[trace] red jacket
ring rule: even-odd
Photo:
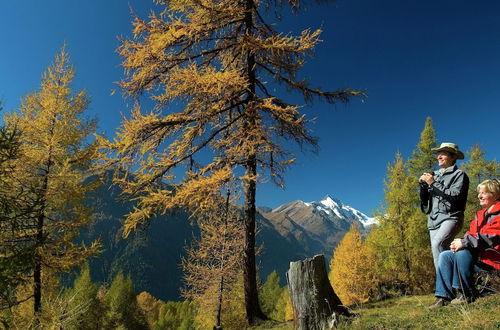
[[[497,201],[489,213],[486,208],[477,212],[475,219],[470,224],[470,228],[462,239],[462,242],[466,248],[479,252],[479,260],[484,263],[489,265],[497,269],[500,269],[500,201]]]

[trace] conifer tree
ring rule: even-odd
[[[154,297],[146,291],[142,291],[136,298],[138,307],[143,315],[145,315],[149,328],[153,329],[157,323],[159,319],[159,315],[162,302]]]
[[[385,182],[384,196],[385,204],[384,214],[379,217],[380,221],[380,225],[383,229],[387,243],[383,245],[387,250],[384,255],[388,265],[392,271],[399,275],[401,280],[408,282],[411,280],[413,270],[409,244],[411,237],[408,237],[407,228],[408,221],[413,213],[414,209],[414,199],[412,195],[412,187],[413,179],[407,174],[405,164],[400,153],[397,153],[394,163],[388,166],[387,178]]]
[[[90,246],[76,244],[73,240],[81,227],[87,224],[92,220],[90,208],[84,205],[85,194],[95,186],[88,178],[88,169],[96,154],[95,145],[87,144],[88,135],[95,131],[95,122],[82,117],[89,101],[84,90],[74,94],[70,86],[74,76],[74,70],[69,64],[68,55],[64,47],[56,57],[54,64],[49,67],[43,76],[40,90],[25,97],[18,112],[5,115],[5,122],[21,130],[19,156],[13,165],[12,186],[15,193],[29,192],[29,198],[24,201],[31,212],[24,215],[24,230],[14,234],[24,237],[34,244],[33,269],[31,270],[33,287],[34,311],[36,315],[41,311],[43,279],[52,274],[68,270],[84,261],[98,251],[98,244],[94,243]]]
[[[282,293],[283,288],[281,288],[280,283],[280,278],[277,272],[273,271],[267,276],[266,280],[262,286],[260,292],[260,300],[263,311],[266,315],[272,317],[277,314],[277,305]]]
[[[352,225],[350,229],[336,247],[330,265],[330,271],[329,278],[335,292],[345,305],[359,304],[367,302],[377,285],[374,267],[374,257],[364,243],[357,225]]]
[[[155,325],[152,329],[176,329],[183,330],[196,329],[201,328],[196,325],[194,321],[197,309],[196,303],[186,300],[182,302],[176,302],[170,301],[162,303],[159,308],[158,320]]]
[[[298,36],[280,34],[265,20],[264,9],[274,5],[280,6],[283,1],[231,0],[176,1],[156,0],[166,8],[160,15],[152,13],[148,21],[138,18],[134,20],[134,39],[123,41],[120,50],[127,76],[120,84],[127,96],[138,97],[147,91],[156,104],[154,110],[144,113],[137,104],[130,119],[126,120],[113,143],[102,142],[114,157],[109,161],[119,163],[120,170],[115,180],[123,186],[124,192],[137,196],[138,206],[125,220],[125,236],[148,219],[153,214],[192,204],[197,209],[203,206],[204,201],[228,182],[237,180],[243,183],[244,241],[244,274],[245,300],[248,322],[264,317],[258,302],[255,257],[255,203],[256,185],[259,178],[268,175],[278,184],[282,185],[282,172],[294,159],[283,147],[284,141],[293,141],[301,145],[316,147],[316,139],[310,135],[307,126],[308,120],[301,114],[299,105],[292,104],[274,92],[268,81],[283,84],[287,89],[299,92],[308,102],[317,97],[332,103],[339,101],[344,102],[357,93],[350,90],[327,92],[310,87],[307,81],[297,79],[297,72],[319,41],[320,30],[305,30]],[[177,181],[172,170],[181,165],[188,166],[186,176]],[[290,0],[289,4],[297,10],[300,0]],[[171,183],[167,187],[158,183]],[[207,154],[213,156],[207,162]]]
[[[409,166],[409,171],[412,176],[417,181],[420,176],[425,172],[431,173],[435,170],[436,166],[436,154],[431,151],[432,148],[436,147],[437,141],[435,131],[431,117],[427,117],[425,122],[424,127],[420,135],[420,139],[417,145],[417,149],[413,152],[412,157],[408,160]]]
[[[67,327],[67,329],[100,329],[102,314],[104,310],[97,297],[98,288],[96,284],[92,282],[89,265],[85,264],[82,268],[79,275],[75,280],[72,288],[66,292],[67,308],[68,311],[77,313],[72,322]]]
[[[293,309],[290,298],[287,285],[282,288],[278,301],[277,301],[274,313],[270,314],[270,318],[280,321],[284,321],[284,322],[288,321],[293,320],[294,315],[293,314]]]
[[[21,218],[25,210],[22,210],[22,201],[27,197],[27,193],[15,194],[13,187],[12,172],[15,159],[18,157],[19,143],[19,130],[3,126],[0,129],[0,310],[14,305],[16,300],[16,295],[15,288],[26,280],[24,274],[27,270],[32,269],[33,244],[17,234],[22,230],[22,223]]]
[[[430,250],[430,243],[427,225],[427,215],[423,214],[420,209],[420,198],[418,192],[419,186],[418,179],[424,172],[431,173],[437,168],[437,155],[431,149],[437,147],[437,138],[431,117],[427,117],[416,148],[406,165],[408,169],[409,176],[409,186],[408,191],[409,197],[413,199],[413,205],[408,206],[413,210],[413,214],[409,216],[406,222],[406,233],[410,240],[409,246],[412,252],[412,260],[416,273],[413,288],[420,290],[426,290],[433,285],[431,283],[426,287],[418,284],[418,277],[424,277],[431,276],[434,272],[434,268],[431,257]]]
[[[243,250],[243,231],[241,225],[241,211],[234,207],[230,197],[230,191],[228,190],[225,201],[221,195],[219,199],[212,198],[205,201],[204,211],[199,213],[197,222],[201,232],[200,237],[187,252],[188,256],[182,262],[186,287],[183,291],[184,298],[195,301],[205,315],[213,315],[214,328],[221,328],[223,308],[229,306],[231,299],[231,292],[242,269],[241,255]]]
[[[436,155],[430,150],[436,146],[436,138],[431,117],[427,117],[417,147],[406,164],[400,153],[397,153],[394,163],[389,165],[385,182],[384,197],[384,204],[379,213],[380,226],[370,234],[368,239],[370,248],[377,254],[382,263],[379,272],[380,280],[386,283],[394,283],[403,282],[411,292],[425,292],[432,287],[432,281],[421,281],[422,278],[431,278],[435,272],[431,257],[429,237],[427,227],[427,216],[420,211],[420,203],[418,191],[418,178],[425,172],[431,172],[435,169]]]
[[[126,329],[147,329],[147,322],[144,315],[140,311],[137,302],[133,283],[130,277],[125,277],[120,271],[114,278],[112,283],[104,299],[107,310],[103,322],[103,329],[110,329],[121,328]]]
[[[486,161],[485,156],[485,151],[481,149],[479,145],[474,145],[467,153],[467,161],[463,163],[461,168],[466,172],[469,177],[470,181],[465,214],[465,224],[462,231],[465,232],[468,228],[467,223],[473,219],[474,219],[476,211],[481,208],[477,197],[477,186],[483,181],[487,179],[496,179],[500,177],[500,163],[495,160]]]
[[[422,281],[421,278],[431,278],[434,272],[429,245],[424,243],[429,238],[426,231],[422,232],[422,227],[426,228],[426,222],[422,221],[421,215],[415,211],[416,205],[415,194],[418,194],[413,176],[408,174],[407,167],[400,154],[397,152],[395,162],[389,165],[385,182],[384,197],[385,203],[378,216],[379,226],[366,238],[370,242],[369,247],[382,263],[379,269],[379,280],[390,286],[402,282],[410,292],[424,292],[432,286],[431,281]]]

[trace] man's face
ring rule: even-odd
[[[446,168],[452,166],[457,158],[457,156],[448,152],[444,151],[440,151],[442,152],[438,152],[437,161],[438,159],[438,165],[442,168]]]

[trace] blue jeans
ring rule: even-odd
[[[473,275],[475,271],[476,257],[467,249],[462,249],[455,253],[449,250],[440,253],[438,263],[438,269],[436,279],[436,287],[435,296],[446,298],[450,300],[456,297],[452,289],[459,289],[467,296],[471,296],[473,285]]]

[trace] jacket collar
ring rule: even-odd
[[[458,167],[457,167],[456,163],[443,170],[442,169],[438,169],[437,172],[439,175],[443,175],[447,173],[452,173],[457,170]]]
[[[500,214],[500,201],[497,201],[493,206],[493,207],[490,212],[487,213],[489,214]]]
[[[482,225],[485,221],[488,222],[490,218],[491,217],[500,214],[500,201],[497,201],[494,205],[490,212],[487,212],[488,208],[483,209],[478,212],[477,214],[479,218],[479,226],[483,226]]]

